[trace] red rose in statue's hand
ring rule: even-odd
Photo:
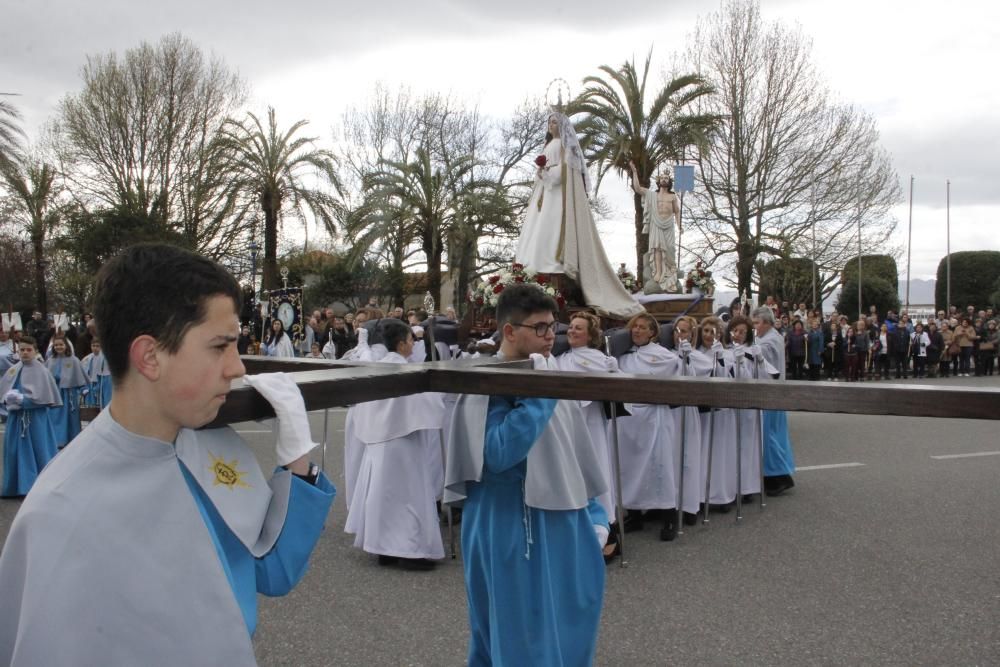
[[[475,301],[478,306],[482,306],[484,303],[484,299],[482,296],[478,296]]]
[[[500,284],[497,284],[493,289],[494,294],[500,294],[504,289],[504,285]]]
[[[535,164],[540,168],[544,168],[547,162],[547,157],[544,154],[537,156],[535,160]]]
[[[558,307],[562,310],[565,306],[565,300],[561,295],[556,298]]]
[[[489,278],[489,284],[494,285],[499,282],[500,278],[500,276],[498,275],[494,275]]]

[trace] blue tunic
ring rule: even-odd
[[[762,415],[762,427],[764,442],[764,476],[792,475],[795,471],[795,464],[788,429],[787,415],[785,411],[773,411],[763,410]]]
[[[336,489],[322,473],[314,486],[298,478],[292,478],[285,524],[272,550],[262,558],[256,559],[231,531],[208,498],[186,468],[180,464],[185,478],[207,527],[250,634],[254,634],[257,621],[257,593],[272,596],[281,596],[289,593],[306,572],[309,556],[322,532],[324,522],[335,497]]]
[[[109,405],[112,397],[112,379],[110,375],[101,374],[106,365],[106,360],[101,356],[90,354],[83,361],[84,367],[90,382],[88,388],[88,393],[84,398],[84,405],[88,407],[97,407],[102,408]]]
[[[489,398],[482,482],[468,482],[462,525],[462,547],[471,632],[469,666],[589,665],[593,662],[604,590],[605,566],[593,525],[607,525],[607,515],[595,498],[584,509],[565,511],[542,510],[525,506],[523,488],[528,453],[550,419],[557,403],[553,399]]]
[[[60,391],[62,402],[61,406],[50,407],[49,414],[58,448],[62,448],[81,432],[81,426],[79,412],[80,398],[82,387],[73,387],[69,388],[61,387]],[[60,381],[62,372],[62,364],[53,364],[49,369],[58,385]]]
[[[9,415],[4,436],[4,468],[0,496],[11,497],[27,495],[41,471],[58,452],[56,438],[48,412],[48,406],[36,404],[25,396],[21,409],[9,411]],[[14,383],[13,388],[18,390],[22,389],[20,375]]]

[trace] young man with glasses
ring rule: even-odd
[[[603,545],[608,535],[608,517],[596,498],[608,488],[583,415],[577,402],[543,398],[462,395],[456,403],[448,447],[445,502],[463,502],[462,547],[470,625],[469,665],[589,664],[593,662],[604,588]],[[558,368],[550,355],[555,339],[555,302],[538,288],[526,284],[506,287],[497,304],[497,320],[502,338],[498,358],[509,360],[532,359],[537,371]]]

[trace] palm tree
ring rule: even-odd
[[[409,162],[383,161],[382,169],[370,177],[370,186],[376,199],[386,203],[382,214],[368,219],[375,228],[369,228],[369,234],[380,228],[385,230],[387,225],[397,225],[404,234],[419,244],[427,263],[427,287],[437,304],[441,304],[441,264],[445,248],[445,241],[460,215],[464,199],[478,185],[467,178],[474,164],[471,158],[461,157],[439,162],[433,159],[426,146],[421,146],[414,152],[414,159]]]
[[[7,166],[19,159],[22,147],[20,142],[24,137],[24,132],[19,123],[21,117],[16,107],[4,100],[0,100],[0,166]],[[0,95],[9,95],[6,93],[0,93]]]
[[[633,61],[624,63],[618,70],[606,65],[599,68],[605,76],[589,76],[584,79],[585,90],[569,105],[569,113],[587,113],[579,128],[584,136],[588,161],[597,167],[597,188],[605,175],[613,169],[624,175],[629,173],[629,162],[634,160],[641,180],[645,186],[657,166],[671,160],[683,159],[686,148],[703,146],[720,121],[718,116],[688,111],[699,98],[714,93],[713,89],[700,75],[688,74],[673,78],[653,94],[647,96],[647,83],[652,53],[650,49],[640,78]],[[641,270],[643,257],[648,249],[648,237],[642,234],[643,214],[641,196],[634,195],[637,266]]]
[[[245,121],[230,119],[225,122],[215,142],[214,149],[221,152],[221,160],[229,172],[230,188],[248,198],[247,207],[259,206],[264,212],[264,255],[261,287],[265,290],[278,288],[277,259],[278,230],[284,215],[289,212],[305,224],[307,210],[330,231],[334,230],[338,201],[333,195],[306,182],[306,176],[316,176],[340,190],[335,171],[335,158],[330,151],[313,147],[316,137],[295,137],[296,133],[309,122],[300,119],[286,131],[279,130],[273,108],[269,106],[266,125],[252,112]]]
[[[36,301],[36,308],[44,314],[48,311],[45,274],[46,262],[44,245],[48,234],[58,222],[60,214],[55,204],[58,191],[55,185],[56,171],[50,164],[26,161],[22,164],[17,162],[6,161],[0,165],[0,179],[12,196],[15,213],[24,223],[31,240],[34,262]]]

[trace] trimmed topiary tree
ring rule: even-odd
[[[777,258],[763,265],[760,271],[759,293],[762,298],[769,295],[775,297],[779,302],[784,301],[797,304],[802,303],[812,304],[813,279],[810,272],[815,265],[810,258]],[[822,284],[818,273],[816,279],[817,289]]]
[[[875,305],[881,321],[890,309],[898,312],[900,308],[900,303],[897,286],[880,276],[867,274],[863,257],[862,262],[862,301],[865,314],[870,305]],[[842,283],[842,288],[836,307],[838,312],[847,316],[851,322],[858,320],[857,276],[856,272]]]
[[[966,251],[951,253],[951,301],[961,312],[969,305],[973,305],[979,310],[995,304],[994,298],[995,286],[1000,278],[1000,251]],[[947,275],[947,255],[939,263],[935,291],[935,305],[938,310],[946,309]]]

